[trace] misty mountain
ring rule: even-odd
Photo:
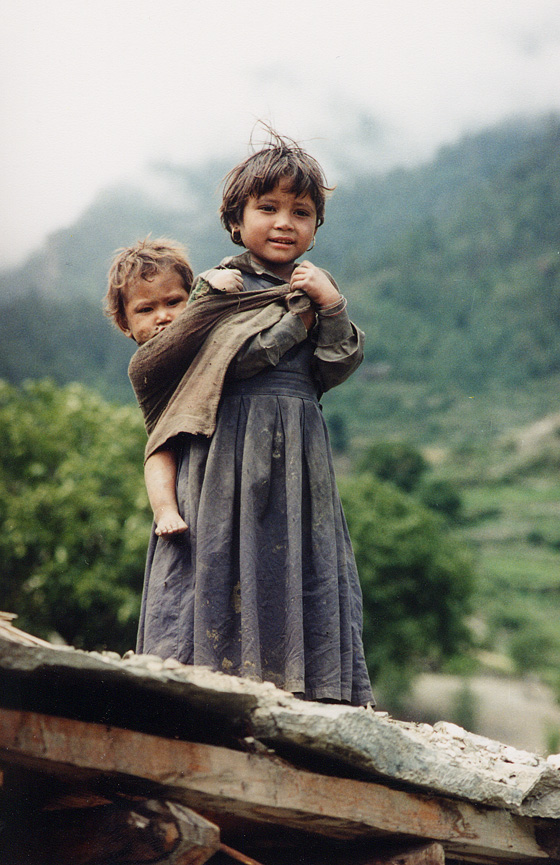
[[[72,226],[52,233],[43,247],[29,257],[22,266],[0,273],[0,298],[29,293],[55,298],[83,296],[97,302],[104,295],[106,272],[114,250],[148,234],[174,237],[187,245],[196,273],[210,267],[223,257],[236,251],[219,222],[220,182],[231,166],[227,163],[212,162],[195,168],[163,164],[154,165],[144,187],[119,186],[103,191]],[[441,218],[453,212],[468,189],[475,196],[478,190],[501,175],[507,167],[531,152],[549,121],[512,122],[476,135],[466,137],[455,145],[442,148],[433,162],[411,169],[395,169],[385,174],[359,174],[337,187],[328,204],[325,224],[319,229],[314,259],[341,280],[360,276],[369,271],[381,250],[411,226],[428,217]]]
[[[329,410],[352,418],[353,429],[364,429],[373,419],[399,407],[395,393],[406,384],[454,394],[462,388],[510,388],[560,372],[560,285],[558,247],[560,212],[560,120],[550,117],[537,121],[515,121],[463,139],[442,149],[433,161],[415,168],[346,177],[328,203],[326,223],[318,232],[316,248],[310,257],[333,273],[350,301],[353,317],[367,332],[367,360],[360,373],[329,397]],[[188,243],[195,271],[203,270],[235,250],[218,221],[219,182],[229,166],[213,162],[196,169],[158,164],[145,188],[117,187],[100,194],[75,225],[57,232],[19,268],[0,273],[0,376],[13,382],[48,375],[61,383],[77,379],[119,399],[132,398],[125,367],[135,346],[111,327],[100,311],[108,265],[114,249],[148,234],[171,236]],[[385,377],[381,388],[376,384],[380,373]]]

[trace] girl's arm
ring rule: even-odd
[[[332,276],[309,262],[304,262],[295,269],[290,282],[291,288],[304,290],[312,300],[317,310],[317,315],[308,312],[298,315],[286,313],[280,322],[249,340],[238,353],[230,365],[228,374],[240,379],[250,377],[268,366],[275,366],[288,350],[305,339],[309,330],[318,322],[313,335],[316,345],[312,363],[314,376],[322,393],[345,381],[363,360],[363,348],[364,334],[350,321],[346,312],[346,300],[342,297]]]
[[[314,311],[308,310],[298,315],[288,311],[278,323],[262,331],[247,341],[230,364],[228,374],[233,377],[239,379],[249,378],[268,366],[275,366],[288,350],[306,339],[308,332],[314,325],[316,317]]]
[[[364,334],[349,319],[346,310],[346,300],[340,293],[338,287],[330,274],[318,268],[310,262],[304,261],[294,269],[290,283],[292,288],[297,288],[306,292],[317,308],[318,318],[317,345],[313,360],[313,371],[320,387],[323,392],[341,383],[349,377],[363,360],[363,348]]]
[[[324,392],[345,381],[357,368],[363,360],[364,333],[349,319],[346,309],[346,299],[339,295],[339,302],[330,309],[318,310],[318,323],[317,344],[312,362],[314,375],[318,382],[322,391]]]

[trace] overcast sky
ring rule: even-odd
[[[47,233],[71,223],[104,187],[139,174],[153,160],[195,164],[211,156],[231,154],[232,161],[244,157],[256,118],[268,119],[279,131],[305,142],[318,158],[334,144],[343,158],[369,157],[373,169],[429,157],[438,145],[515,114],[560,110],[560,2],[553,0],[247,0],[4,0],[0,25],[2,36],[0,112],[0,266],[14,263],[40,244]]]

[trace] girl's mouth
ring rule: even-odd
[[[271,238],[270,241],[272,243],[276,243],[282,245],[289,246],[293,245],[294,241],[292,239],[286,238]]]

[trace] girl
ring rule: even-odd
[[[274,135],[272,142],[233,169],[225,181],[221,218],[234,243],[246,247],[246,253],[223,261],[219,268],[241,270],[244,292],[228,298],[213,296],[208,281],[195,282],[186,312],[154,344],[158,351],[131,361],[130,375],[147,418],[152,410],[142,388],[157,391],[157,381],[182,358],[181,351],[189,344],[192,354],[183,362],[187,371],[164,412],[152,426],[148,450],[173,443],[177,453],[177,496],[181,513],[190,531],[164,540],[153,535],[149,548],[137,650],[270,682],[307,699],[364,705],[373,701],[362,645],[362,601],[357,571],[336,486],[328,437],[319,402],[321,393],[346,379],[362,360],[363,334],[347,319],[346,304],[331,276],[307,261],[295,262],[313,244],[316,230],[322,224],[328,188],[320,165],[295,143]],[[215,305],[217,324],[192,363],[193,333],[201,333],[199,322]],[[217,403],[215,418],[207,419],[208,403]],[[285,311],[284,297],[297,304]],[[298,296],[307,302],[307,309],[297,305]],[[194,324],[185,330],[190,311]],[[150,379],[154,365],[160,371]],[[207,378],[216,385],[209,391]]]

